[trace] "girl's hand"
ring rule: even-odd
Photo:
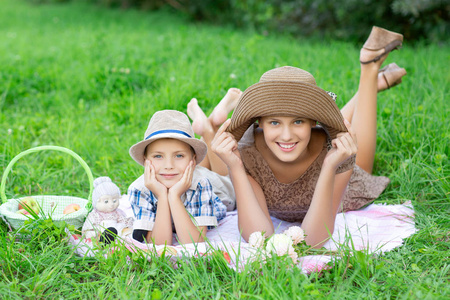
[[[144,167],[145,167],[144,172],[144,183],[147,188],[156,196],[156,198],[160,199],[163,197],[167,196],[168,189],[160,182],[156,179],[156,172],[153,165],[151,164],[150,160],[146,159],[145,158]]]
[[[171,187],[168,191],[168,192],[170,196],[174,196],[178,199],[188,190],[192,183],[193,175],[194,169],[195,171],[195,165],[194,160],[195,159],[191,160],[184,172],[183,175],[180,180]]]
[[[242,161],[238,149],[238,144],[236,140],[232,134],[225,131],[229,125],[231,121],[229,118],[218,130],[211,144],[211,150],[230,168],[236,165],[242,165]]]
[[[349,132],[342,132],[338,134],[336,138],[332,140],[332,144],[333,148],[329,150],[326,156],[323,164],[331,167],[336,169],[346,160],[357,153],[357,146],[356,135],[351,125],[348,121],[344,119],[344,122]]]

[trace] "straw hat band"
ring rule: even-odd
[[[190,138],[192,138],[192,136],[185,132],[180,130],[176,130],[166,129],[167,130],[162,130],[156,131],[147,136],[145,139],[146,140],[156,135],[160,134],[164,134],[171,133],[180,134]]]

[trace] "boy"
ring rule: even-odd
[[[180,243],[203,242],[207,230],[217,226],[219,220],[225,217],[227,208],[221,201],[234,204],[234,192],[230,181],[228,177],[221,176],[205,168],[196,165],[206,156],[207,146],[203,141],[196,139],[188,118],[185,114],[172,110],[158,111],[152,116],[143,140],[130,148],[130,155],[135,161],[144,166],[144,174],[131,184],[128,191],[129,198],[135,217],[133,238],[140,242],[144,241],[172,245],[173,227]]]

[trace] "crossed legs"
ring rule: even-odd
[[[356,158],[356,164],[370,174],[372,173],[376,147],[377,123],[377,92],[388,88],[385,78],[378,72],[387,55],[378,61],[367,64],[361,64],[361,70],[359,86],[358,90],[354,97],[342,108],[341,112],[346,119],[352,124],[356,134],[358,146],[358,152]],[[366,61],[380,54],[384,50],[375,51],[364,49],[361,49],[360,58],[361,61]]]

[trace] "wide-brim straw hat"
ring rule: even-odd
[[[144,158],[145,149],[148,145],[156,140],[164,138],[170,138],[179,140],[186,143],[192,147],[196,156],[196,164],[200,163],[205,158],[207,151],[207,147],[206,143],[196,138],[190,122],[187,116],[181,112],[173,110],[163,110],[155,113],[152,117],[145,133],[143,141],[140,142],[132,146],[129,150],[131,157],[138,163],[144,167],[145,156]]]
[[[298,68],[289,66],[285,66],[274,69],[268,71],[262,75],[259,82],[247,88],[241,96],[232,116],[230,126],[226,129],[239,141],[245,132],[258,118],[268,116],[291,116],[311,119],[317,121],[325,130],[333,140],[339,132],[347,132],[343,117],[333,98],[324,90],[318,87],[314,78],[310,73]]]

